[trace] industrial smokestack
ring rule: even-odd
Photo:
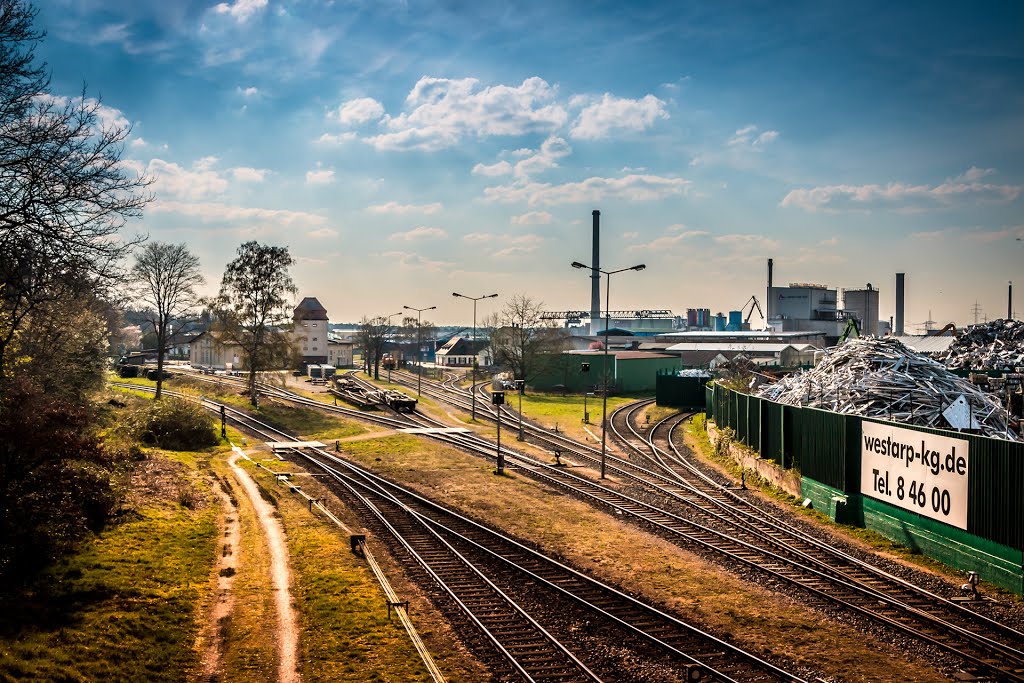
[[[768,320],[771,319],[773,312],[773,304],[771,291],[773,284],[773,259],[768,257],[767,264],[767,284],[766,309],[766,318],[765,322],[767,327]]]
[[[1009,281],[1008,288],[1008,299],[1007,320],[1013,320],[1012,290],[1012,281]]]
[[[904,335],[904,297],[905,277],[905,273],[896,273],[896,310],[895,335],[900,336]]]
[[[594,210],[592,213],[593,218],[592,241],[592,274],[591,319],[590,334],[597,334],[599,327],[599,322],[601,317],[600,296],[600,268],[599,245],[600,239],[599,235],[600,231],[600,211]]]

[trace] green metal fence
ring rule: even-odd
[[[811,408],[778,404],[713,384],[706,391],[706,411],[719,427],[731,428],[740,442],[786,468],[799,468],[801,475],[848,494],[860,494],[860,482],[862,418]],[[1024,443],[900,424],[901,428],[968,440],[970,456],[970,472],[968,484],[968,533],[1020,550],[1024,545]]]

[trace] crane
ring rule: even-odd
[[[745,329],[749,329],[749,320],[755,308],[756,308],[760,315],[767,321],[766,317],[755,295],[752,295],[749,300],[745,303],[741,309],[742,310],[750,304],[750,309],[747,313],[744,322]]]

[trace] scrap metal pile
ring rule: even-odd
[[[1018,367],[1024,367],[1024,321],[1006,320],[1001,319],[971,326],[962,331],[950,345],[938,358],[951,368],[979,370],[1011,370]]]
[[[965,416],[972,432],[987,436],[1018,441],[1023,440],[1007,428],[1006,413],[998,401],[966,380],[951,373],[944,365],[913,351],[893,338],[865,337],[826,350],[824,359],[812,370],[789,376],[760,390],[758,396],[780,403],[817,408],[836,412],[942,429],[954,428],[947,416],[953,403],[966,404]]]

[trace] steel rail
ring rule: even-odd
[[[439,529],[465,544],[571,599],[684,660],[708,667],[722,680],[733,680],[732,676],[722,672],[727,665],[737,670],[737,663],[710,665],[707,658],[740,658],[739,669],[749,675],[752,668],[761,676],[770,675],[771,680],[798,681],[797,677],[708,634],[662,611],[559,562],[465,516],[331,454],[322,454],[333,463],[328,465],[309,455],[303,455],[327,472],[336,472],[335,464],[357,472],[368,480],[366,486],[386,490],[386,494],[401,499]],[[651,630],[661,632],[666,629],[683,630],[683,638],[694,636],[703,640],[704,660],[692,656],[669,641],[680,640],[679,635],[654,635]],[[651,619],[659,622],[644,629],[636,625],[636,621],[647,622]],[[620,602],[619,606],[607,605],[608,595]],[[595,592],[603,594],[596,599],[592,597]],[[756,680],[749,676],[737,680]],[[602,598],[606,605],[596,604]],[[624,614],[624,610],[634,612],[630,615]]]
[[[400,531],[397,523],[368,499],[350,486],[350,493],[395,539],[489,641],[511,667],[528,682],[535,683],[540,680],[565,681],[591,681],[601,683],[600,679],[521,607],[499,588],[478,568],[454,548],[423,520],[400,502],[397,507],[414,523]],[[198,402],[216,413],[222,409],[231,420],[244,429],[262,437],[297,441],[296,437],[257,419],[235,408],[200,397]],[[138,385],[112,383],[113,386],[146,390],[151,388]],[[281,449],[303,457],[303,450],[299,448]],[[429,537],[437,540],[434,548],[423,547]],[[311,449],[327,457],[332,457],[326,451]],[[417,527],[422,529],[419,536],[411,538]],[[464,569],[456,572],[456,563]],[[341,484],[349,486],[342,478]]]
[[[1016,631],[892,575],[815,539],[814,546],[847,563],[852,563],[869,575],[857,577],[838,569],[805,549],[796,548],[777,537],[772,537],[755,525],[779,526],[778,533],[795,534],[802,539],[811,538],[797,530],[789,530],[784,522],[764,518],[765,512],[758,510],[757,514],[746,512],[747,519],[723,520],[721,513],[713,517],[736,526],[773,548],[767,556],[776,562],[780,555],[793,557],[786,561],[801,572],[814,571],[812,586],[806,580],[787,581],[876,620],[925,640],[942,649],[957,655],[982,671],[991,671],[1014,680],[1024,680],[1020,669],[1024,668],[1024,654],[1017,646],[994,639],[992,630],[1016,640],[1023,636]],[[618,472],[670,496],[708,515],[710,511],[692,499],[693,495],[704,497],[720,508],[730,508],[726,503],[684,481],[684,491],[674,490],[676,482],[660,476],[661,484],[648,481],[651,472],[622,460],[619,465],[643,471],[646,477],[623,471]],[[930,602],[952,606],[954,612],[989,633],[980,633],[921,608]],[[888,606],[888,615],[876,605],[874,610],[864,610],[853,603],[858,594]],[[699,476],[721,494],[743,502],[735,493],[725,490],[700,472]],[[838,597],[819,590],[823,577],[842,590]],[[615,430],[614,416],[624,409],[634,412],[651,400],[621,408],[610,416],[610,428]],[[909,615],[928,631],[912,627],[901,620],[903,614]],[[965,645],[982,651],[980,655],[965,652]],[[993,663],[992,655],[1008,661]],[[619,440],[629,446],[629,440],[620,434]],[[882,582],[884,586],[870,585],[867,581]],[[959,638],[960,645],[950,643],[954,636]],[[912,604],[913,597],[923,602]],[[550,434],[543,433],[543,438],[550,439]],[[648,456],[636,449],[639,455]],[[762,571],[767,568],[757,564]]]

